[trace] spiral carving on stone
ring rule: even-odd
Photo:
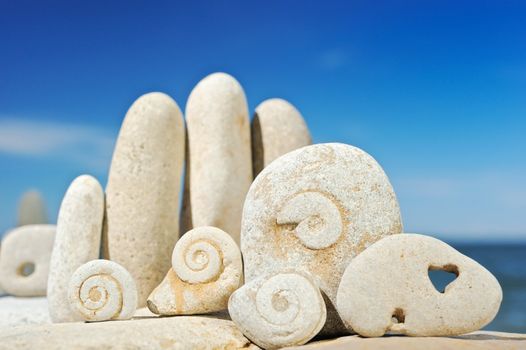
[[[99,321],[123,319],[128,319],[132,317],[137,307],[137,292],[134,280],[125,268],[114,262],[106,260],[93,260],[79,267],[74,273],[71,278],[68,290],[68,295],[71,309],[78,314],[86,321]]]
[[[342,234],[343,228],[342,216],[338,207],[330,198],[319,192],[310,191],[300,193],[288,200],[278,214],[276,219],[278,225],[295,224],[297,225],[294,230],[295,235],[299,238],[303,245],[311,249],[324,249],[330,246],[336,242]]]
[[[258,345],[268,349],[304,344],[318,333],[324,325],[326,318],[326,308],[320,290],[310,278],[301,274],[289,272],[276,274],[268,278],[262,277],[254,280],[243,286],[232,294],[229,303],[229,312],[232,319],[245,334]]]
[[[224,269],[224,260],[236,261],[239,254],[239,250],[236,244],[230,236],[220,229],[213,227],[198,227],[184,234],[177,243],[174,249],[172,257],[172,267],[180,279],[188,283],[196,284],[210,282],[218,279]]]

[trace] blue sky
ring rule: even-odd
[[[406,231],[430,234],[449,240],[482,239],[526,239],[526,36],[526,2],[518,1],[310,1],[108,2],[0,1],[0,231],[14,226],[18,199],[25,190],[34,187],[43,193],[54,222],[61,199],[70,181],[82,173],[94,174],[105,186],[113,145],[126,109],[140,94],[160,90],[172,96],[183,109],[192,87],[207,74],[217,71],[230,72],[244,86],[251,111],[266,98],[283,97],[295,105],[303,113],[316,143],[336,141],[357,145],[372,154],[386,170],[399,197]]]

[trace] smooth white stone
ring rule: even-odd
[[[60,209],[57,222],[57,231],[51,258],[47,289],[47,294],[49,305],[49,312],[53,322],[72,322],[81,320],[70,308],[67,299],[67,289],[72,275],[76,269],[85,263],[99,258],[104,210],[104,194],[101,186],[96,179],[88,175],[83,175],[78,177],[71,183],[63,199]]]
[[[326,320],[326,309],[324,301],[319,289],[310,277],[292,272],[285,272],[256,279],[246,284],[232,294],[228,306],[229,313],[232,319],[245,335],[256,344],[266,349],[275,349],[287,346],[300,345],[304,344],[314,337],[322,328]]]
[[[106,207],[107,211],[104,230],[104,257],[120,264],[128,270],[136,281],[139,297],[139,307],[145,306],[148,295],[161,281],[170,267],[170,259],[173,248],[178,237],[179,200],[184,153],[184,125],[181,111],[175,102],[167,95],[160,93],[149,93],[139,98],[129,109],[122,125],[113,156],[106,191]]]
[[[335,310],[336,294],[341,276],[351,260],[368,246],[384,236],[402,232],[402,225],[399,207],[394,191],[385,173],[376,161],[364,151],[348,145],[332,143],[307,146],[284,155],[272,162],[256,177],[246,197],[242,221],[241,250],[243,254],[246,282],[262,276],[289,270],[296,270],[311,275],[315,282],[328,297],[327,308],[328,314],[324,334],[336,334],[348,332]]]
[[[378,337],[389,331],[414,336],[452,336],[471,332],[481,328],[493,320],[498,311],[502,298],[502,291],[498,282],[492,274],[475,261],[457,251],[445,243],[428,236],[413,234],[402,234],[384,238],[371,246],[352,260],[342,277],[337,296],[337,307],[340,315],[348,326],[361,335],[369,337]],[[443,292],[436,290],[428,275],[429,270],[444,270],[458,274],[457,278],[447,286]]]
[[[3,237],[2,244],[2,251],[0,255],[0,283],[7,293],[16,296],[42,296],[46,295],[46,291],[49,268],[49,264],[56,231],[56,225],[24,225],[10,231]]]
[[[291,104],[287,101],[279,98],[274,98],[263,101],[257,108],[251,125],[252,135],[252,144],[253,172],[255,177],[262,169],[279,157],[291,151],[311,144],[312,142],[310,134],[306,124],[300,112]]]
[[[224,73],[215,73],[206,77],[198,83],[189,96],[186,108],[186,117],[188,140],[187,167],[183,213],[183,232],[202,226],[214,226],[231,234],[235,241],[239,242],[240,227],[243,201],[253,178],[252,174],[250,130],[247,102],[241,85],[232,77]]]
[[[68,288],[68,297],[71,309],[80,317],[86,321],[124,320],[132,318],[137,308],[137,292],[135,283],[128,271],[118,264],[114,262],[106,260],[93,260],[81,266],[73,273]]]

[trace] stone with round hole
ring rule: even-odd
[[[352,258],[378,239],[403,231],[398,203],[393,189],[381,166],[368,154],[362,150],[346,144],[331,143],[307,146],[288,153],[275,160],[262,170],[251,186],[245,201],[242,221],[241,246],[244,261],[245,277],[247,282],[259,277],[292,269],[311,275],[316,284],[327,296],[327,323],[322,331],[324,335],[347,333],[346,328],[335,311],[336,294],[341,276]]]
[[[2,241],[2,254],[0,254],[0,283],[5,291],[9,294],[16,296],[46,296],[46,291],[50,260],[56,229],[56,225],[25,225],[9,231],[4,237]]]
[[[403,234],[386,237],[372,245],[352,260],[342,277],[337,296],[337,310],[347,326],[362,336],[371,337],[381,336],[388,332],[416,336],[447,336],[464,334],[480,329],[491,321],[497,313],[502,299],[502,290],[496,278],[481,265],[440,240],[427,236],[416,234]],[[443,289],[437,290],[429,276],[429,271],[442,270],[455,274],[456,278]]]

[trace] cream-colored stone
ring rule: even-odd
[[[283,99],[273,98],[262,102],[257,108],[251,125],[252,137],[252,148],[253,172],[255,177],[265,167],[271,162],[281,156],[291,151],[311,144],[312,142],[310,134],[306,124],[300,112],[291,104]]]
[[[21,350],[25,349],[84,350],[102,349],[123,350],[139,349],[158,350],[207,349],[256,349],[242,334],[231,321],[205,317],[189,316],[179,317],[150,318],[116,322],[76,323],[53,324],[38,326],[26,326],[0,330],[0,349],[16,349]]]
[[[4,296],[0,298],[0,329],[4,329],[8,327],[15,327],[23,325],[32,325],[47,324],[51,322],[48,311],[48,305],[46,297],[22,297]]]
[[[368,246],[382,237],[402,231],[399,207],[391,184],[382,169],[372,157],[360,149],[344,144],[318,144],[295,150],[279,158],[266,167],[256,178],[249,191],[245,202],[242,223],[241,248],[244,260],[245,279],[250,281],[260,276],[294,269],[310,274],[316,283],[327,296],[327,323],[323,331],[324,335],[348,332],[335,311],[336,294],[341,276],[351,260]]]
[[[218,227],[231,235],[238,243],[243,202],[252,180],[250,128],[247,103],[243,89],[234,78],[224,73],[215,73],[208,76],[198,83],[189,96],[186,108],[186,117],[188,141],[186,188],[183,208],[184,232],[196,227],[205,226]]]
[[[526,348],[526,334],[520,334],[497,332],[483,331],[479,331],[461,336],[453,337],[399,337],[363,338],[357,335],[343,337],[329,340],[315,341],[304,346],[287,348],[289,350],[295,349],[314,350],[390,350],[396,349],[413,350],[493,350],[497,349],[502,350],[517,350]]]
[[[19,203],[18,212],[18,226],[30,225],[39,224],[47,224],[48,222],[44,201],[39,191],[31,190],[24,193],[21,198]]]
[[[464,334],[481,328],[490,322],[497,314],[502,298],[502,291],[498,282],[490,272],[473,260],[463,255],[445,243],[428,236],[413,234],[403,234],[384,238],[371,246],[351,261],[342,277],[337,296],[337,308],[341,317],[347,325],[362,336],[372,337],[381,336],[388,331],[414,336],[440,336]],[[441,292],[436,289],[429,278],[428,271],[437,269],[456,273],[458,277]]]
[[[4,237],[2,241],[2,253],[0,256],[0,283],[7,293],[16,296],[45,296],[49,269],[50,258],[56,231],[56,225],[26,225],[14,229],[8,232]]]
[[[148,295],[159,284],[170,267],[170,257],[178,235],[178,227],[179,197],[184,156],[184,127],[181,111],[175,102],[167,95],[160,93],[150,93],[139,98],[130,108],[123,123],[113,156],[106,191],[106,207],[107,211],[104,229],[104,257],[117,262],[127,269],[136,281],[139,295],[139,307],[145,306]]]
[[[177,243],[174,249],[172,257],[172,267],[163,281],[152,293],[148,299],[148,306],[153,313],[164,315],[186,315],[208,313],[226,309],[228,303],[228,299],[232,292],[238,288],[242,281],[242,260],[240,251],[232,237],[225,232],[215,227],[198,227],[184,234]]]
[[[228,309],[232,319],[245,335],[256,344],[266,349],[276,349],[281,347],[304,344],[314,337],[322,328],[326,320],[326,309],[322,294],[314,282],[308,276],[292,272],[284,272],[273,275],[256,279],[246,284],[232,294],[228,304]]]
[[[74,312],[85,321],[94,321],[121,320],[130,319],[134,314],[137,308],[137,292],[135,283],[128,271],[118,264],[112,261],[102,260],[94,260],[80,266],[72,275],[68,288],[68,297],[71,309]]]
[[[57,222],[57,231],[50,262],[50,266],[47,289],[50,316],[53,322],[69,322],[83,320],[70,309],[67,295],[67,291],[71,277],[75,270],[85,263],[99,258],[104,210],[104,194],[101,186],[96,179],[88,175],[83,175],[76,178],[68,188],[61,205]]]

